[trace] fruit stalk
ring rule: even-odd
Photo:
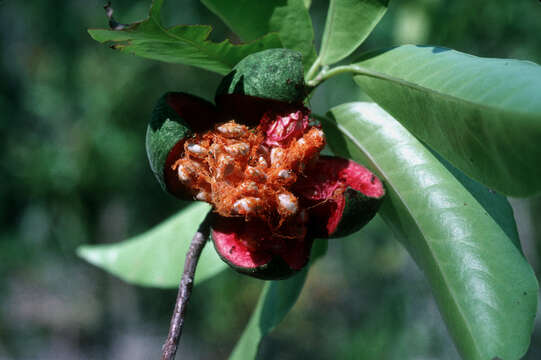
[[[162,353],[161,360],[174,360],[177,351],[178,345],[182,331],[187,306],[192,290],[195,272],[199,258],[209,236],[210,230],[210,224],[211,212],[209,212],[199,227],[191,242],[189,249],[186,256],[184,268],[180,283],[174,310],[171,320],[168,336],[162,348]]]

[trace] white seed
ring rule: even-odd
[[[228,163],[233,162],[234,160],[231,156],[227,155],[221,155],[219,158],[220,163],[225,163],[223,162]]]
[[[263,172],[256,168],[251,166],[247,166],[246,171],[246,175],[250,178],[262,180],[266,180],[267,176]]]
[[[281,208],[292,214],[296,213],[298,208],[297,205],[297,200],[293,195],[285,193],[283,193],[278,195],[278,199],[279,205]]]
[[[251,211],[252,209],[248,200],[249,199],[244,198],[239,200],[238,200],[234,203],[233,208],[237,213],[241,213],[243,212],[247,213]]]
[[[258,160],[258,165],[262,166],[263,167],[267,167],[268,165],[268,164],[264,157],[260,156]]]
[[[225,147],[225,150],[230,154],[234,156],[238,156],[240,155],[244,156],[248,154],[250,150],[250,146],[245,143],[241,142],[239,143],[230,145]]]
[[[247,181],[243,183],[240,185],[242,191],[252,192],[256,192],[258,191],[258,187],[256,182],[252,181]]]
[[[222,145],[217,143],[213,143],[210,147],[209,149],[209,153],[215,158],[221,154],[222,154],[223,150],[223,146]]]
[[[278,175],[280,178],[287,179],[291,178],[291,172],[288,170],[283,169],[279,171]]]
[[[230,156],[226,155],[222,155],[219,159],[218,176],[220,178],[226,177],[228,176],[234,171],[235,167],[234,159]]]
[[[260,201],[261,200],[260,198],[252,197],[246,197],[236,201],[233,205],[233,209],[236,213],[241,214],[248,214],[253,212]]]
[[[187,167],[181,164],[178,165],[177,171],[179,179],[184,182],[188,182],[190,180],[190,176],[191,172]]]
[[[228,122],[217,127],[217,130],[223,135],[230,138],[236,138],[241,136],[244,135],[245,131],[245,127],[241,125],[237,124],[233,122]]]
[[[281,148],[277,147],[273,147],[275,148],[272,148],[270,156],[271,164],[274,167],[276,167],[279,163],[283,157],[284,153],[284,152]]]
[[[187,146],[187,150],[191,153],[195,154],[196,155],[202,155],[206,153],[206,149],[201,146],[197,144],[188,144]]]
[[[202,201],[210,201],[210,194],[208,192],[204,191],[201,191],[196,195],[196,199]]]
[[[319,129],[315,129],[315,131],[311,132],[311,137],[312,137],[319,140],[324,139],[324,135],[323,131]]]

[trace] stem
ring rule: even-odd
[[[313,77],[315,77],[318,70],[319,70],[321,58],[319,57],[318,56],[306,74],[306,76],[305,77],[307,82],[309,82],[311,81]]]
[[[113,17],[114,10],[111,6],[111,2],[109,1],[108,1],[104,8],[106,12],[106,15],[109,21],[109,25],[112,30],[122,30],[128,27],[129,25],[118,23]]]
[[[327,70],[325,69],[318,74],[314,79],[307,81],[307,86],[314,88],[320,85],[324,81],[334,76],[339,75],[345,73],[352,73],[360,75],[364,75],[376,78],[385,79],[389,80],[389,77],[384,74],[379,73],[357,65],[351,64],[350,65],[338,66]]]
[[[173,314],[171,320],[168,336],[162,348],[162,355],[161,360],[174,360],[181,334],[187,306],[192,290],[195,271],[199,258],[208,238],[210,230],[210,224],[211,212],[209,212],[199,227],[192,240],[185,259],[184,269],[180,283]]]

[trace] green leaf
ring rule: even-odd
[[[539,164],[541,153],[541,67],[531,62],[513,60],[480,58],[448,49],[407,45],[368,55],[357,64],[369,72],[368,76],[356,76],[355,80],[367,94],[397,119],[415,135],[444,156],[447,160],[473,178],[507,195],[524,196],[541,191],[541,168]]]
[[[190,205],[163,223],[144,233],[128,240],[119,243],[103,245],[83,246],[78,248],[77,254],[87,261],[117,276],[127,282],[139,285],[166,288],[174,288],[178,287],[184,264],[186,254],[193,236],[202,220],[211,208],[207,203],[197,202]],[[212,277],[228,266],[218,257],[213,247],[206,245],[203,251],[198,264],[195,279],[196,283]]]
[[[254,40],[270,32],[269,20],[276,7],[285,5],[287,0],[269,0],[263,1],[241,0],[237,0],[233,6],[229,0],[200,0],[208,9],[221,18],[224,23],[244,40],[247,41]]]
[[[303,62],[306,70],[314,60],[316,55],[314,44],[314,36],[312,24],[308,9],[309,5],[303,0],[274,0],[262,1],[242,0],[236,1],[233,7],[230,1],[220,0],[201,0],[203,4],[218,16],[236,33],[244,40],[253,40],[270,32],[278,33],[283,47],[299,51],[303,56]]]
[[[413,136],[399,123],[374,103],[351,103],[332,108],[330,115],[336,120],[323,122],[331,146],[336,153],[364,163],[377,173],[384,181],[388,194],[379,213],[398,236],[427,277],[443,317],[459,351],[465,359],[518,359],[527,351],[536,311],[538,285],[533,272],[520,250],[512,212],[505,198],[460,175],[466,187]]]
[[[301,271],[289,279],[274,281],[267,281],[255,309],[239,341],[235,347],[230,357],[230,360],[240,360],[255,359],[261,342],[265,335],[272,331],[283,319],[291,309],[297,300],[304,285],[309,268],[317,259],[325,254],[327,247],[327,241],[320,239],[315,241],[312,251],[310,264]]]
[[[160,10],[164,0],[154,0],[149,16],[146,20],[134,23],[122,30],[90,29],[89,33],[92,38],[102,43],[111,42],[114,49],[128,52],[138,56],[167,62],[191,65],[222,74],[227,74],[235,64],[248,55],[265,49],[283,47],[276,34],[270,34],[248,44],[234,45],[228,40],[217,43],[207,39],[212,30],[210,26],[204,25],[181,25],[167,28],[162,25],[160,18]]]
[[[352,53],[368,36],[386,12],[389,0],[331,0],[327,16],[320,52],[321,65],[329,65],[338,62]]]

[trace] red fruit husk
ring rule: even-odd
[[[383,185],[377,176],[361,165],[346,159],[327,156],[321,156],[318,161],[312,164],[307,170],[304,177],[297,182],[294,187],[294,193],[298,195],[302,206],[308,209],[310,222],[309,227],[311,235],[315,237],[338,237],[347,235],[358,230],[373,218],[378,209],[385,192]]]
[[[272,112],[269,112],[264,115],[261,121],[263,129],[266,135],[265,140],[265,144],[271,146],[281,146],[293,138],[298,138],[302,136],[308,127],[309,121],[309,111],[306,109],[302,109],[306,111],[299,110],[282,115],[276,115]]]
[[[296,237],[284,237],[274,233],[263,222],[256,220],[246,222],[244,219],[227,218],[216,216],[213,222],[211,235],[216,251],[223,260],[239,272],[262,279],[270,280],[286,278],[304,267],[308,263],[312,241],[305,236],[306,232],[304,227],[296,228]]]
[[[166,100],[169,106],[183,119],[187,122],[194,133],[198,133],[210,129],[216,122],[220,121],[219,114],[212,103],[203,100],[193,95],[177,92],[169,92]]]

